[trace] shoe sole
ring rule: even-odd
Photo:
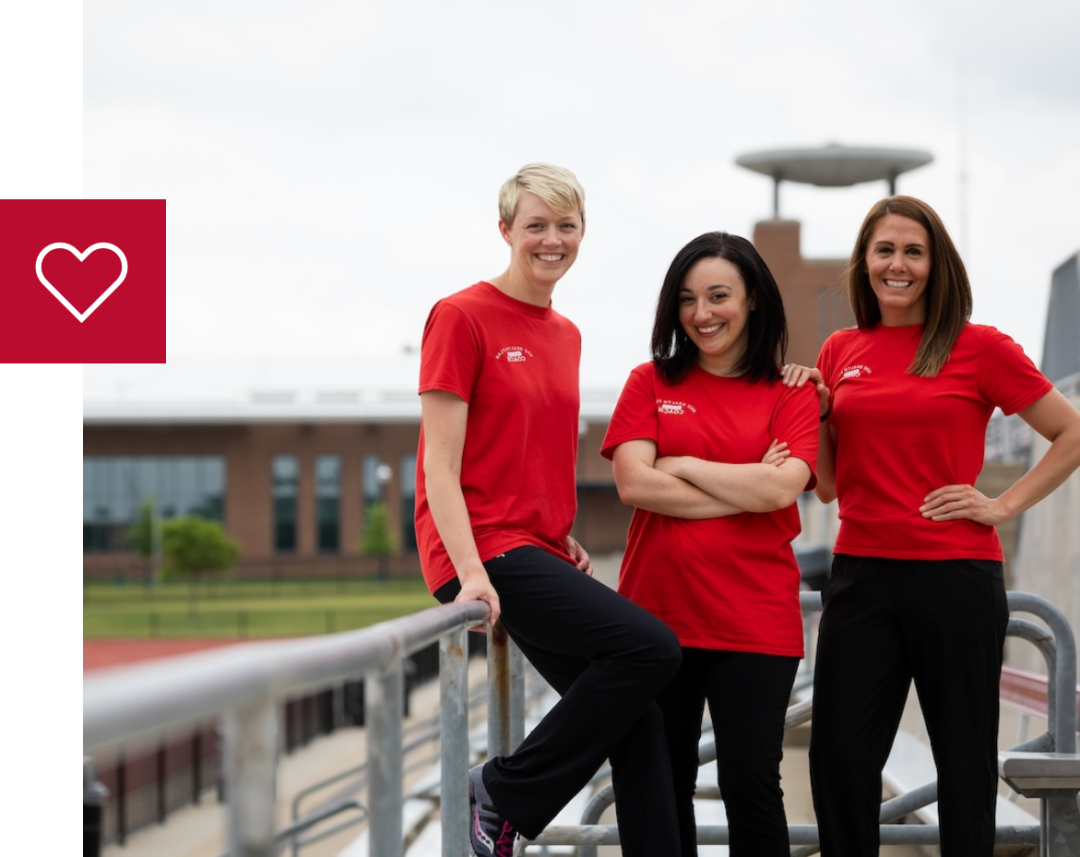
[[[470,776],[468,783],[468,791],[470,818],[470,825],[475,824],[476,804],[474,785]],[[519,836],[513,847],[512,852],[515,857],[523,855],[529,843]],[[472,857],[479,857],[472,845],[472,836],[470,831],[469,850]]]
[[[468,777],[468,784],[469,818],[470,827],[469,842],[469,854],[473,857],[478,857],[475,850],[472,845],[472,827],[475,823],[476,807],[475,790],[471,777]]]

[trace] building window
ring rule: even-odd
[[[163,519],[180,516],[198,516],[223,523],[226,470],[224,458],[213,456],[165,456],[161,457],[87,456],[83,460],[84,552],[95,552],[131,550],[127,531],[137,521],[142,503],[153,502],[159,517]]]
[[[415,512],[416,454],[409,454],[401,457],[400,464],[400,481],[402,537],[401,542],[402,550],[416,552],[417,547],[414,516]]]
[[[339,536],[340,483],[341,467],[341,457],[334,455],[326,455],[315,458],[315,480],[318,551],[325,553],[337,553],[340,547]]]
[[[279,455],[272,458],[273,527],[274,549],[279,552],[294,552],[296,548],[298,477],[299,471],[298,460],[295,456]]]

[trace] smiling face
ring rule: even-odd
[[[749,335],[748,323],[751,306],[743,278],[738,269],[727,260],[719,257],[709,257],[700,260],[691,267],[679,291],[679,319],[681,326],[698,350],[697,362],[704,370],[717,375],[732,375],[746,351]]]
[[[865,257],[865,265],[870,284],[879,305],[882,322],[886,327],[925,323],[927,302],[926,289],[932,266],[929,237],[926,229],[915,220],[896,214],[887,214],[880,219],[869,240]]]
[[[537,195],[527,192],[521,195],[512,225],[500,220],[499,227],[512,252],[509,274],[516,280],[520,279],[533,286],[551,289],[569,269],[575,260],[584,231],[584,224],[580,213],[576,211],[562,214],[555,212]]]

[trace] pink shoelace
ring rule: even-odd
[[[496,857],[513,857],[513,850],[516,837],[516,833],[512,825],[508,822],[504,822],[501,834],[495,845],[495,853]]]

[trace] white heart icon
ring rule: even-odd
[[[110,243],[101,242],[93,244],[81,253],[73,246],[62,242],[58,242],[46,246],[38,255],[36,262],[36,273],[39,280],[76,318],[80,323],[84,322],[112,293],[126,278],[128,267],[126,256],[118,247]],[[113,251],[119,258],[121,262],[121,271],[119,276],[94,302],[85,312],[79,313],[71,303],[50,283],[44,275],[42,269],[43,260],[47,254],[56,249],[65,249],[72,253],[82,263],[90,254],[99,249],[105,249]]]

